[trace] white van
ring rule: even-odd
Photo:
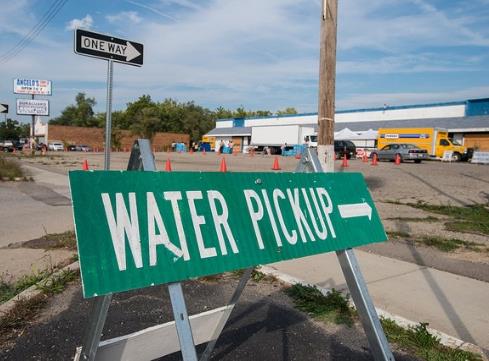
[[[58,141],[53,141],[48,143],[48,150],[57,151],[63,151],[64,149],[64,144],[62,142]]]

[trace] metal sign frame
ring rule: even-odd
[[[252,268],[248,268],[243,274],[227,306],[214,309],[209,312],[216,312],[217,319],[211,324],[199,324],[192,322],[195,327],[193,331],[190,319],[209,315],[208,311],[189,318],[181,284],[177,283],[168,284],[173,313],[175,321],[162,325],[154,327],[138,332],[138,339],[162,336],[161,329],[166,328],[175,328],[183,361],[198,361],[195,345],[194,335],[199,333],[198,327],[204,328],[205,338],[199,337],[196,343],[208,342],[206,348],[201,356],[199,361],[207,361],[211,355],[219,337],[222,332],[252,273]],[[336,252],[341,268],[367,337],[375,361],[393,361],[394,357],[391,351],[372,301],[355,255],[352,249],[347,249]],[[113,360],[113,355],[122,355],[121,348],[126,352],[128,348],[133,347],[133,352],[147,352],[142,349],[137,349],[138,344],[129,346],[128,340],[134,336],[128,335],[101,343],[100,339],[107,315],[112,295],[106,295],[95,298],[89,318],[88,326],[82,347],[77,350],[74,361]],[[141,171],[157,171],[149,140],[140,139],[134,142],[128,165],[128,170]],[[315,149],[306,148],[295,172],[323,172]],[[176,351],[174,350],[158,350],[151,350],[151,354],[137,354],[139,360],[150,360]],[[97,358],[98,349],[102,349],[103,356]]]
[[[172,283],[168,285],[174,318],[175,322],[167,326],[176,328],[178,338],[183,359],[186,361],[198,361],[191,325],[186,306],[181,283]],[[97,359],[97,352],[101,345],[100,340],[112,297],[112,295],[99,296],[95,298],[92,305],[82,347],[77,350],[74,360],[92,361]],[[239,281],[238,285],[228,303],[225,307],[213,310],[221,312],[217,315],[218,319],[216,322],[214,330],[206,330],[207,335],[206,342],[208,342],[207,347],[199,360],[206,361],[210,356],[220,335],[243,291],[246,284],[251,276],[252,268],[245,270]],[[131,152],[127,170],[136,171],[156,171],[155,161],[151,149],[150,142],[146,139],[137,139],[134,144]],[[195,316],[203,316],[205,312]],[[144,355],[140,355],[139,359],[143,359]],[[163,354],[157,356],[165,356]]]
[[[349,290],[354,303],[356,307],[370,346],[372,355],[376,361],[391,361],[395,360],[377,314],[361,271],[353,249],[350,248],[345,250],[335,251]],[[317,153],[316,149],[307,148],[302,155],[301,159],[296,169],[296,172],[323,172]]]

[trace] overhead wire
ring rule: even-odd
[[[6,63],[12,59],[17,55],[35,39],[44,28],[48,25],[64,6],[68,0],[55,0],[44,14],[39,21],[18,43],[5,53],[0,56],[0,63],[2,64]]]

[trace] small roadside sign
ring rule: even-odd
[[[133,41],[118,38],[108,35],[93,32],[81,29],[75,29],[75,53],[82,55],[94,57],[108,60],[112,60],[117,62],[137,66],[143,66],[143,44],[137,43]]]
[[[362,175],[358,173],[261,173],[167,172],[73,171],[69,174],[84,294],[86,298],[229,271],[316,254],[356,247],[364,244],[386,241],[386,235]]]
[[[13,92],[16,94],[24,94],[35,95],[52,96],[52,81],[48,80],[37,79],[25,78],[15,78],[13,81]]]
[[[9,110],[8,104],[0,104],[0,113],[8,113],[8,108]]]
[[[21,99],[17,99],[16,103],[17,105],[17,115],[28,115],[49,116],[49,100]]]

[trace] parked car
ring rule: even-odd
[[[55,151],[63,151],[64,149],[64,144],[61,142],[58,141],[48,142],[48,150]]]
[[[13,141],[9,140],[3,140],[5,141],[0,141],[0,151],[7,152],[12,152],[14,148],[14,144]]]
[[[345,154],[347,158],[348,159],[349,159],[353,157],[356,157],[356,147],[354,143],[350,141],[346,140],[335,140],[334,143],[334,149],[336,157],[337,158],[343,158]]]
[[[429,158],[428,155],[427,150],[419,148],[419,147],[413,144],[405,143],[395,143],[384,146],[382,149],[372,152],[371,157],[376,154],[379,161],[381,160],[394,161],[399,154],[401,162],[409,160],[412,160],[416,163],[421,163],[422,160],[426,160]]]
[[[68,145],[67,150],[68,151],[77,151],[77,148],[76,150],[77,146],[75,145]]]
[[[89,152],[93,150],[92,149],[90,146],[86,145],[77,145],[76,148],[77,151]]]

